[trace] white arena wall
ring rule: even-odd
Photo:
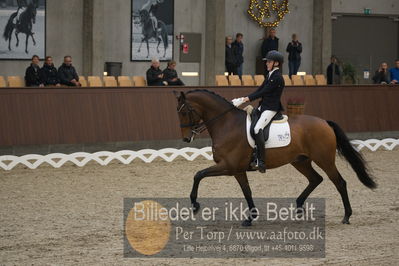
[[[108,165],[111,161],[116,160],[124,164],[130,164],[134,159],[139,159],[146,163],[151,163],[156,159],[160,158],[168,162],[173,162],[177,157],[182,157],[188,161],[192,161],[200,157],[202,157],[208,160],[212,160],[212,146],[199,149],[195,148],[186,148],[180,149],[168,148],[159,150],[147,149],[136,151],[131,151],[127,150],[116,152],[109,152],[105,151],[93,153],[87,153],[81,152],[70,154],[64,154],[58,153],[46,155],[38,155],[32,154],[21,156],[14,156],[8,155],[4,156],[0,156],[0,167],[4,170],[11,170],[20,164],[32,169],[36,169],[43,164],[47,164],[55,168],[60,168],[66,163],[70,162],[79,167],[83,167],[88,163],[92,161],[96,162],[100,165],[104,166]],[[375,139],[365,140],[352,140],[351,142],[357,151],[367,149],[371,151],[375,151],[379,149],[392,150],[399,145],[399,139],[387,139],[379,140]]]

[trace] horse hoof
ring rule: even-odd
[[[300,219],[302,219],[305,214],[305,209],[304,211],[303,207],[300,207],[296,209],[296,217]]]
[[[248,219],[247,219],[242,222],[242,226],[247,227],[251,226],[252,225],[252,221]]]
[[[344,217],[342,221],[342,224],[350,224],[349,219],[350,218]]]
[[[196,202],[192,204],[192,209],[194,214],[197,214],[200,208],[200,204],[197,202]]]

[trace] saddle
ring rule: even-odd
[[[270,124],[264,128],[265,148],[275,148],[284,147],[289,145],[291,141],[291,137],[290,126],[288,122],[288,116],[277,113],[273,118]],[[252,148],[255,148],[255,139],[254,128],[261,115],[259,110],[255,109],[250,105],[249,105],[243,109],[247,112],[246,130],[248,143]]]
[[[272,124],[272,123],[279,122],[285,122],[286,120],[286,118],[281,114],[283,113],[279,112],[272,118],[272,121],[263,129],[264,137],[266,143],[269,137],[270,128]],[[253,139],[254,138],[255,140],[255,134],[254,129],[261,115],[261,113],[257,108],[253,108],[252,112],[250,114],[251,118],[250,133]]]

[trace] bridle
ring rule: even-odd
[[[199,135],[200,134],[207,129],[207,125],[208,125],[213,122],[220,118],[237,107],[233,106],[224,111],[218,115],[212,118],[207,121],[204,121],[200,123],[196,124],[194,119],[194,115],[195,115],[200,119],[198,120],[202,120],[200,114],[187,102],[185,100],[177,111],[180,113],[182,112],[184,107],[186,107],[190,121],[188,124],[180,124],[180,128],[191,128],[191,132],[195,135]]]

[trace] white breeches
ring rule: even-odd
[[[157,26],[158,22],[156,17],[151,13],[150,17],[151,19],[154,30],[155,32],[157,30]]]
[[[271,121],[272,119],[277,113],[276,111],[266,110],[261,114],[261,115],[254,129],[255,134],[258,134],[260,130],[260,129],[264,129]]]
[[[19,21],[20,15],[21,13],[25,11],[25,9],[27,8],[23,7],[21,8],[16,12],[18,12],[13,21],[14,25],[15,24]]]

